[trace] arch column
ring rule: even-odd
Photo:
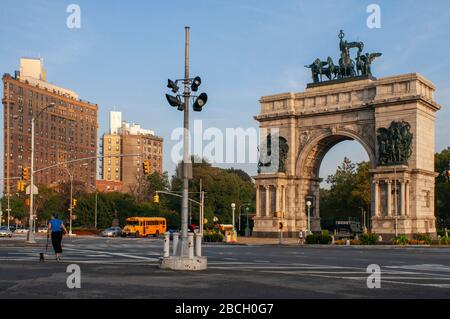
[[[400,213],[403,218],[406,214],[406,207],[405,202],[406,198],[405,193],[406,187],[405,183],[406,184],[405,180],[401,180],[401,211]]]
[[[256,193],[256,215],[257,217],[261,217],[262,213],[261,215],[260,195],[261,187],[259,186],[257,186]]]
[[[266,198],[265,196],[266,204],[265,215],[266,217],[270,217],[270,211],[271,207],[270,198],[270,186],[265,186],[265,190]]]
[[[392,181],[390,180],[386,180],[387,188],[387,215],[388,217],[392,217],[393,216],[392,197]]]
[[[405,199],[405,214],[406,216],[410,216],[410,182],[408,179],[406,182]]]
[[[374,198],[374,217],[381,217],[380,210],[380,201],[379,186],[379,182],[380,181],[376,180],[373,182]]]

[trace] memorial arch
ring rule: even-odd
[[[279,235],[279,222],[283,221],[285,234],[298,237],[298,231],[307,231],[307,200],[312,202],[312,231],[320,231],[320,204],[319,189],[321,180],[319,175],[320,165],[327,152],[335,145],[346,140],[354,140],[360,143],[368,154],[372,167],[370,171],[372,189],[371,218],[372,232],[382,235],[386,240],[396,234],[411,236],[418,233],[436,236],[434,205],[435,174],[434,169],[435,137],[435,114],[441,107],[434,99],[435,86],[419,74],[409,74],[377,79],[370,75],[336,79],[326,82],[318,82],[318,78],[314,77],[316,83],[309,84],[304,92],[273,95],[260,98],[261,112],[255,119],[259,122],[262,134],[269,134],[273,137],[281,136],[286,143],[285,152],[278,160],[284,165],[272,165],[276,169],[271,171],[271,165],[260,165],[261,170],[255,178],[257,194],[257,211],[255,221],[254,236],[274,237]]]

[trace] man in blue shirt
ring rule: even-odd
[[[51,236],[52,243],[56,256],[56,261],[60,261],[61,258],[62,248],[61,244],[63,236],[63,230],[66,235],[68,233],[64,225],[63,221],[58,218],[58,214],[56,212],[53,217],[54,218],[49,221],[48,228],[47,237]]]

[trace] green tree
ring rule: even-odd
[[[450,183],[446,180],[444,172],[449,168],[450,162],[450,148],[448,148],[435,155],[435,170],[439,175],[436,180],[436,214],[439,228],[450,227]]]
[[[335,174],[329,176],[326,181],[330,184],[330,189],[320,189],[320,205],[321,217],[323,218],[325,228],[333,225],[335,220],[342,219],[346,219],[350,217],[360,219],[361,217],[361,210],[370,211],[371,193],[370,176],[369,172],[370,168],[370,163],[364,162],[356,164],[352,163],[350,159],[344,157],[343,165],[339,166]]]

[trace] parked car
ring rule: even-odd
[[[28,229],[24,228],[20,228],[16,229],[15,233],[17,234],[21,234],[28,233]]]
[[[37,232],[40,233],[47,233],[48,229],[47,227],[38,227]]]
[[[122,229],[119,227],[110,227],[112,228],[108,228],[103,231],[102,234],[103,237],[118,237],[122,236]]]
[[[7,237],[11,238],[13,234],[9,229],[8,227],[0,227],[0,237]]]

